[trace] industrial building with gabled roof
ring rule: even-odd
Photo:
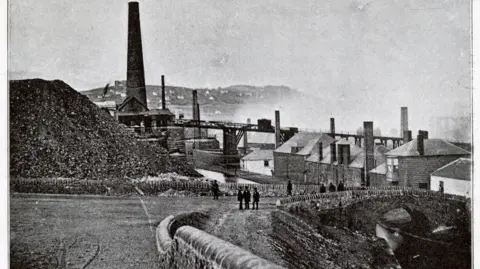
[[[471,196],[472,178],[472,160],[469,158],[460,158],[438,169],[431,174],[430,181],[430,189],[436,191],[440,191],[445,193],[457,195],[461,195],[469,197]]]
[[[387,167],[386,176],[387,185],[396,185],[404,187],[413,187],[426,189],[430,189],[430,174],[449,163],[459,158],[471,156],[469,152],[442,139],[428,139],[428,132],[424,131],[419,131],[417,138],[385,154]]]
[[[274,172],[274,177],[284,178],[296,182],[306,182],[306,159],[311,156],[314,152],[318,152],[319,150],[327,147],[335,140],[330,136],[324,133],[317,133],[301,132],[295,134],[295,135],[279,147],[274,152],[274,161],[275,165]]]

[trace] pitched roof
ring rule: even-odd
[[[377,166],[385,162],[385,153],[389,152],[391,150],[385,146],[381,145],[376,145],[374,148],[374,159]],[[350,167],[358,168],[362,168],[364,167],[365,159],[365,153],[363,149],[362,152],[359,154],[357,156],[352,162],[349,166]]]
[[[275,144],[275,134],[271,133],[252,132],[248,132],[248,143],[268,144]]]
[[[350,154],[351,158],[352,158],[361,153],[362,149],[356,145],[355,145],[353,141],[350,141],[344,138],[341,139],[335,142],[336,145],[342,145],[349,144],[350,146]],[[319,161],[322,163],[330,164],[331,163],[330,152],[330,144],[326,144],[328,145],[324,145],[323,154],[323,158]],[[317,147],[315,151],[306,161],[319,162],[318,146]],[[338,153],[337,151],[337,155],[338,157]]]
[[[273,150],[265,150],[259,149],[261,150],[256,150],[252,152],[241,158],[243,160],[253,161],[254,160],[272,160],[273,158]]]
[[[385,162],[379,165],[375,168],[368,172],[371,172],[369,173],[381,174],[385,175],[386,173],[386,164]]]
[[[464,155],[471,153],[446,141],[442,139],[424,139],[424,156],[450,155]],[[417,149],[417,139],[415,139],[397,148],[392,150],[385,154],[387,156],[419,156]]]
[[[294,154],[307,155],[311,153],[314,148],[315,143],[321,142],[324,144],[328,144],[333,143],[334,139],[328,135],[323,133],[317,133],[301,132],[296,134],[286,142],[276,149],[275,152],[286,153],[291,153],[291,147],[305,148]],[[312,140],[316,140],[316,142],[311,142]]]
[[[467,158],[460,158],[440,168],[431,174],[433,176],[437,176],[441,177],[458,179],[463,180],[471,181],[471,176],[472,160]]]
[[[146,111],[148,111],[148,109],[146,105],[144,104],[139,100],[136,97],[132,96],[128,96],[118,108],[119,111],[122,111],[125,106],[131,102],[136,102],[142,106],[145,110]]]

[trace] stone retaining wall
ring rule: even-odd
[[[160,257],[160,268],[183,268],[228,269],[243,269],[256,268],[277,269],[284,268],[257,256],[241,248],[198,229],[190,226],[175,227],[174,223],[176,221],[174,216],[169,216],[160,223],[156,232],[157,246]]]

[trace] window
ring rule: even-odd
[[[420,189],[428,189],[428,183],[420,183],[418,184]]]
[[[268,167],[269,165],[269,161],[268,160],[264,160],[264,167]]]

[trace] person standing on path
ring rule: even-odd
[[[243,188],[239,187],[237,197],[238,202],[239,200],[239,209],[242,210],[243,210],[243,204],[244,194],[242,193],[242,189]]]
[[[214,200],[218,200],[219,190],[219,186],[216,180],[215,179],[212,185],[212,190],[214,198]]]
[[[253,199],[253,209],[259,210],[258,209],[258,205],[260,197],[260,195],[257,190],[257,188],[254,188]]]
[[[287,195],[290,196],[292,195],[292,185],[290,180],[289,179],[287,186]]]
[[[335,184],[334,186],[333,183],[330,183],[329,188],[329,192],[335,192],[336,190]]]
[[[343,181],[342,183],[341,181],[338,185],[337,190],[340,191],[344,191],[345,189]]]
[[[324,184],[322,183],[321,187],[320,188],[320,193],[325,193],[326,192],[326,188]]]
[[[245,205],[245,209],[250,209],[249,206],[251,195],[248,189],[248,186],[245,187],[244,195]]]

